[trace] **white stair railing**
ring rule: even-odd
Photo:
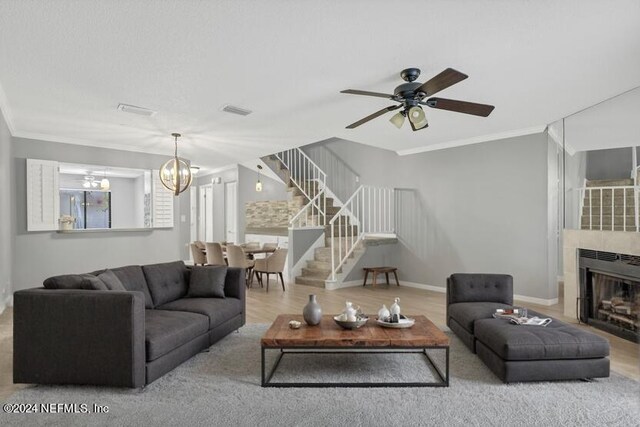
[[[326,173],[315,164],[303,151],[298,148],[293,148],[275,154],[276,158],[287,168],[291,181],[302,193],[306,198],[308,202],[290,221],[290,226],[294,228],[326,226],[326,199],[325,195],[326,183]]]
[[[351,255],[358,245],[367,235],[380,234],[395,234],[395,223],[394,208],[395,202],[393,189],[367,186],[360,186],[330,221],[331,263],[331,280],[336,280],[336,275],[341,267]]]
[[[623,231],[627,231],[631,228],[638,232],[640,231],[640,211],[639,207],[640,197],[640,186],[618,186],[596,187],[587,187],[579,188],[581,200],[580,209],[580,229],[597,230],[615,230],[616,226]],[[632,193],[633,201],[634,213],[631,215],[627,215],[627,199]],[[604,207],[605,194],[611,198],[611,206]],[[611,217],[611,224],[604,225],[603,216],[607,215]],[[615,201],[616,196],[622,197],[622,205],[616,206]],[[633,224],[628,224],[627,219],[628,216],[634,218]],[[616,215],[616,210],[622,208],[622,215]],[[621,216],[621,220],[616,220],[616,216]],[[593,203],[596,200],[600,200],[598,204]],[[594,221],[596,216],[599,221]],[[585,214],[585,208],[588,212]]]

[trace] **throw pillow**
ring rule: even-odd
[[[105,291],[110,289],[107,286],[100,278],[90,274],[82,275],[84,279],[83,284],[84,289],[91,290],[101,290]]]
[[[69,274],[63,275],[50,277],[45,280],[43,284],[46,289],[85,289],[84,285],[85,279],[83,275],[77,274]]]
[[[112,270],[107,270],[97,276],[106,286],[109,290],[126,291],[126,289],[120,280],[115,274]]]
[[[187,296],[190,297],[202,297],[225,298],[224,290],[227,267],[223,266],[210,267],[194,266],[191,270],[189,288]]]

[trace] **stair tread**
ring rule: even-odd
[[[631,179],[621,178],[623,179],[616,179],[594,180],[588,180],[586,184],[587,187],[593,187],[616,186],[630,186],[634,185],[633,180]]]
[[[296,276],[295,281],[296,284],[307,285],[323,288],[325,287],[325,281],[326,279],[317,278],[313,278],[300,276]]]

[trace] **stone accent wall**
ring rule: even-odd
[[[305,199],[301,196],[296,196],[289,200],[265,201],[247,202],[245,205],[246,229],[270,229],[283,227],[287,228],[291,219],[305,206]]]
[[[245,204],[246,227],[249,228],[264,228],[287,227],[289,222],[290,214],[289,202],[285,200],[286,201],[265,201],[249,202]]]

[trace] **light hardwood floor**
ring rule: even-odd
[[[268,293],[255,285],[247,293],[247,323],[271,323],[280,313],[301,313],[310,293],[315,293],[325,314],[338,313],[344,308],[345,301],[351,301],[360,306],[366,313],[375,315],[383,303],[389,306],[395,296],[399,297],[403,314],[424,314],[441,328],[445,329],[445,294],[441,293],[413,288],[381,285],[373,289],[369,286],[348,288],[332,291],[299,285],[288,284],[286,292],[273,285]],[[611,345],[611,370],[640,381],[640,345],[631,342],[583,325],[578,325],[607,338]],[[7,399],[13,391],[25,386],[12,384],[12,309],[7,309],[0,317],[0,400]],[[548,307],[525,303],[521,304],[537,311],[575,325],[577,320],[564,317],[562,313],[563,307],[562,301],[558,304]]]

